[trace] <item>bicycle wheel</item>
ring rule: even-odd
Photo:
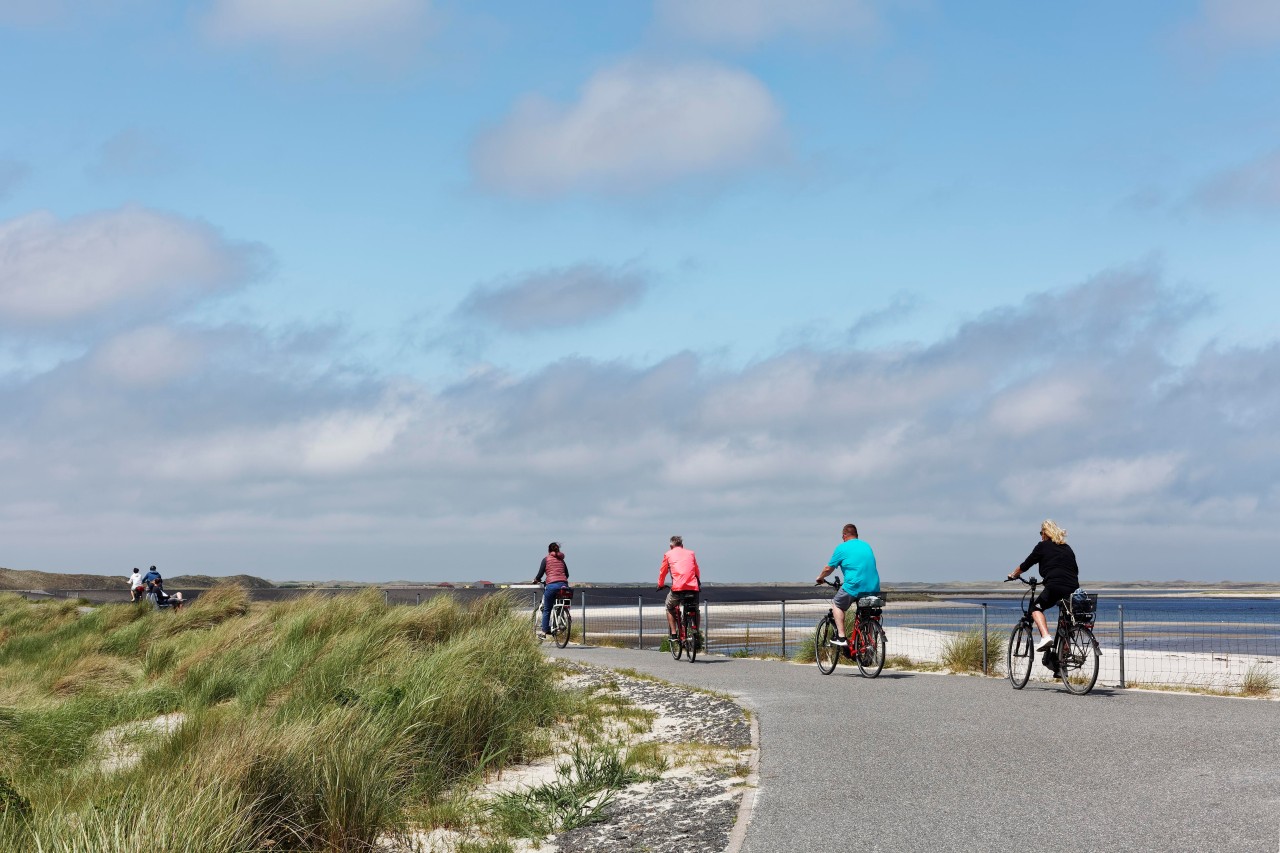
[[[1059,677],[1066,689],[1073,693],[1083,695],[1091,691],[1098,677],[1100,658],[1098,643],[1089,629],[1081,625],[1075,625],[1070,632],[1065,647],[1065,656],[1061,657],[1059,667]]]
[[[857,664],[862,676],[869,678],[876,678],[882,670],[884,663],[886,651],[886,639],[882,628],[879,623],[869,620],[862,623],[858,629],[860,635],[859,642],[860,651],[857,658]]]
[[[553,608],[553,636],[556,646],[562,649],[567,646],[570,638],[572,617],[568,607]]]
[[[684,650],[684,642],[682,637],[678,633],[676,639],[668,639],[669,650],[674,660],[680,660]]]
[[[685,642],[687,647],[688,659],[691,664],[696,659],[698,648],[698,631],[695,617],[689,613],[685,613],[683,617],[683,623]]]
[[[1019,623],[1012,631],[1007,646],[1007,670],[1009,679],[1014,689],[1022,689],[1029,679],[1034,663],[1034,647],[1031,630],[1028,625]]]
[[[836,632],[833,618],[829,614],[820,620],[815,629],[814,650],[816,663],[820,671],[824,674],[831,674],[836,668],[840,655],[841,649],[831,645],[830,641],[836,637]]]

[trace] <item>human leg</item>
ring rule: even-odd
[[[550,616],[556,593],[567,586],[567,583],[559,581],[546,584],[544,591],[541,631],[544,635],[550,633]]]
[[[833,599],[832,613],[837,632],[837,642],[844,643],[847,637],[845,629],[845,613],[854,603],[854,598],[848,593],[841,589]]]
[[[679,617],[680,597],[674,590],[670,590],[665,600],[665,606],[669,630],[669,637],[674,637],[678,636],[679,630]]]

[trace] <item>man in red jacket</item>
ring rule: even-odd
[[[671,547],[663,556],[658,582],[659,590],[663,587],[668,571],[672,577],[671,590],[666,599],[666,607],[669,626],[669,639],[675,640],[678,636],[679,612],[683,600],[691,599],[695,607],[699,604],[700,573],[695,553],[685,548],[681,536],[673,536],[669,539]]]

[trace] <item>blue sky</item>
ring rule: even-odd
[[[100,572],[157,562],[177,571],[380,580],[524,576],[553,537],[585,580],[647,579],[671,532],[698,549],[713,581],[806,579],[853,519],[879,553],[887,581],[998,576],[1027,552],[1047,514],[1069,529],[1087,578],[1274,579],[1278,502],[1280,182],[1280,7],[1265,0],[1043,4],[868,0],[655,0],[609,3],[452,3],[435,0],[0,1],[0,361],[3,566]]]

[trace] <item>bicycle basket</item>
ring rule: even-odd
[[[886,604],[884,596],[862,596],[857,601],[858,608],[865,609],[879,610]]]
[[[1095,623],[1098,595],[1087,593],[1082,590],[1078,590],[1069,598],[1071,615],[1074,623],[1091,626]]]

